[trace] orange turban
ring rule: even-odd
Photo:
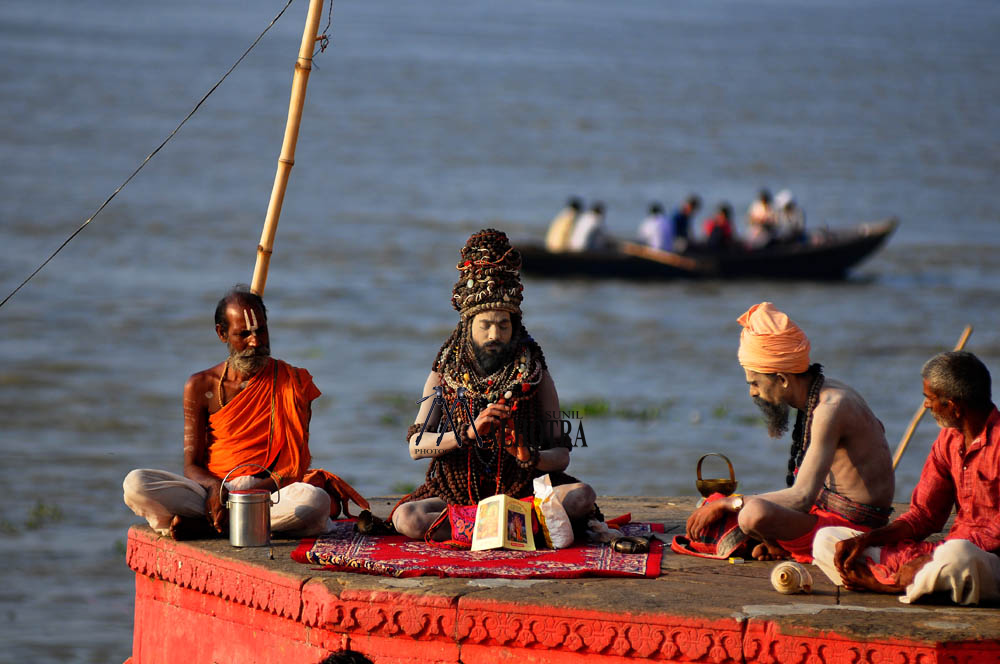
[[[737,321],[743,326],[738,353],[739,362],[744,368],[760,373],[801,373],[806,371],[810,365],[809,355],[810,343],[804,332],[787,315],[780,311],[770,302],[763,302],[748,309]]]

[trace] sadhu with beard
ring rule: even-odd
[[[431,398],[424,401],[406,437],[412,459],[431,459],[425,481],[394,510],[391,521],[399,533],[415,538],[422,538],[449,505],[472,505],[487,497],[501,493],[517,497],[532,496],[532,479],[548,473],[570,519],[583,519],[595,509],[595,493],[590,487],[563,473],[570,461],[570,444],[560,428],[558,395],[541,349],[521,323],[522,288],[519,275],[521,257],[502,232],[488,228],[472,235],[462,250],[457,267],[461,275],[453,290],[452,305],[462,316],[456,328],[439,350],[421,394],[432,396],[439,385],[455,424],[455,431],[448,426],[448,418]],[[460,388],[468,398],[472,422],[457,400]],[[446,522],[431,535],[446,540],[450,528]]]
[[[248,466],[231,474],[226,490],[272,489],[276,478],[281,488],[271,512],[271,530],[301,537],[324,533],[330,526],[330,516],[340,512],[344,494],[367,508],[365,501],[337,477],[322,470],[308,470],[311,459],[308,443],[312,401],[321,394],[308,371],[271,357],[266,309],[261,298],[244,287],[234,288],[219,301],[215,314],[215,330],[219,340],[227,345],[230,354],[224,362],[192,375],[184,386],[184,476],[160,470],[140,469],[130,472],[124,482],[124,502],[160,534],[182,539],[225,532],[228,514],[219,490],[225,475],[241,464],[253,463],[271,472]],[[335,499],[331,510],[331,494]]]
[[[766,416],[769,434],[776,439],[787,431],[791,407],[797,410],[785,489],[754,496],[734,496],[706,503],[687,519],[687,536],[699,539],[712,524],[730,512],[738,512],[738,525],[748,536],[760,541],[751,554],[759,560],[792,557],[801,562],[812,562],[811,549],[815,532],[822,527],[839,525],[865,531],[887,524],[894,492],[894,473],[883,426],[858,392],[841,382],[825,378],[820,364],[809,364],[810,340],[793,321],[767,301],[752,307],[738,319],[742,328],[738,358],[745,371],[750,396]]]

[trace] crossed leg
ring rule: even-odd
[[[761,542],[752,551],[752,557],[758,560],[775,560],[789,557],[789,553],[779,544],[778,540],[788,541],[797,539],[811,532],[816,526],[818,519],[815,515],[794,510],[760,498],[750,498],[739,514],[738,524],[743,531]]]
[[[427,531],[447,508],[447,504],[443,499],[432,497],[399,505],[392,514],[392,523],[398,533],[414,539],[422,539]],[[596,498],[594,490],[586,483],[574,483],[555,487],[555,492],[570,518],[578,518],[587,515],[593,508]],[[451,534],[449,522],[447,520],[431,535],[434,540],[441,541],[449,539]]]
[[[392,523],[398,533],[414,539],[422,539],[429,528],[441,515],[443,511],[447,509],[447,503],[439,498],[433,497],[398,505],[392,515]],[[442,541],[450,537],[450,525],[446,528],[443,523],[435,532],[432,537],[437,540]]]

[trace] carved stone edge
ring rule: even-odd
[[[476,602],[462,607],[459,615],[457,637],[462,642],[479,645],[565,651],[580,655],[602,655],[654,660],[702,662],[714,664],[733,664],[744,661],[742,653],[742,626],[739,620],[713,620],[660,615],[624,617],[607,613],[544,609],[544,614],[526,612],[523,606],[511,605],[483,606]]]
[[[747,662],[758,662],[762,664],[858,664],[874,662],[891,662],[895,664],[970,664],[988,661],[1000,662],[1000,642],[959,642],[923,643],[897,639],[876,639],[860,641],[830,632],[823,632],[812,635],[799,633],[784,634],[774,622],[749,621],[744,642],[744,655]]]
[[[298,620],[301,614],[301,580],[269,571],[240,561],[227,560],[139,527],[129,529],[126,553],[128,567],[139,574],[286,618]]]
[[[304,625],[346,635],[376,636],[497,647],[564,651],[582,655],[611,655],[620,657],[716,664],[734,664],[742,661],[769,664],[844,664],[891,661],[895,664],[970,664],[986,661],[1000,661],[1000,642],[917,643],[901,640],[857,641],[834,633],[786,634],[772,621],[731,619],[713,620],[668,615],[622,616],[616,614],[414,593],[344,589],[337,596],[320,580],[289,577],[242,562],[225,559],[134,526],[129,532],[126,557],[129,568],[140,574],[300,622]]]
[[[321,581],[315,580],[304,585],[302,622],[310,626],[357,636],[387,637],[517,649],[553,650],[582,655],[610,655],[633,658],[730,664],[742,661],[742,624],[736,620],[709,621],[670,616],[627,617],[601,612],[568,610],[545,606],[533,607],[493,602],[469,602],[465,599],[386,591],[343,591],[339,597],[329,591]]]
[[[330,591],[322,580],[314,579],[305,584],[302,591],[302,624],[344,634],[391,637],[402,637],[422,641],[454,642],[457,597],[378,590],[365,590],[345,589],[338,595]]]

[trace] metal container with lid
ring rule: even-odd
[[[271,492],[266,489],[253,489],[231,490],[225,503],[229,513],[229,536],[231,547],[249,547],[266,546],[270,544],[270,506],[279,500],[271,501]],[[280,491],[280,486],[277,480],[269,470],[256,464],[246,463],[229,470],[220,487],[220,501],[222,497],[222,488],[232,473],[242,467],[251,466],[259,468],[271,476]]]

